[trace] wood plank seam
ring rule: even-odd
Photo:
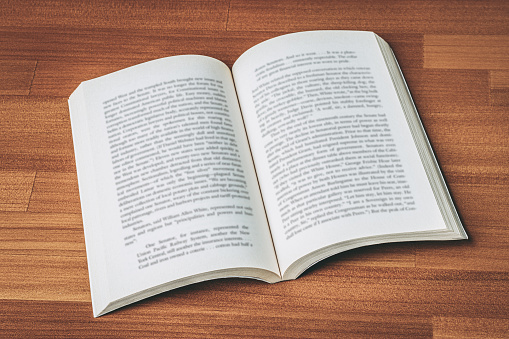
[[[39,60],[36,60],[35,66],[33,72],[32,78],[29,85],[28,95],[30,96],[32,93],[31,94],[33,84],[36,74],[38,64]]]
[[[35,171],[33,180],[31,189],[29,199],[28,197],[28,201],[26,205],[25,210],[24,212],[28,213],[33,194],[38,172],[36,171]],[[35,70],[34,73],[35,75]]]
[[[229,30],[228,26],[229,24],[230,14],[231,4],[231,0],[229,0],[228,3],[227,13],[226,20],[225,31],[228,31]]]

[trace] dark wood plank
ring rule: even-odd
[[[509,107],[509,89],[493,89],[491,92],[491,102],[493,106],[508,107]]]
[[[59,27],[63,32],[69,27],[82,29],[91,28],[120,28],[132,30],[142,29],[147,30],[183,30],[190,31],[204,29],[210,31],[225,30],[228,11],[228,0],[206,0],[164,1],[150,0],[141,2],[133,1],[120,1],[94,0],[85,2],[73,0],[72,1],[60,0],[45,2],[30,0],[19,0],[17,1],[8,1],[0,3],[0,27],[32,27],[36,30],[48,27]]]
[[[379,32],[417,33],[458,34],[507,34],[509,30],[507,23],[508,3],[503,1],[463,1],[457,0],[444,2],[440,1],[397,1],[388,6],[385,1],[354,0],[338,1],[323,0],[310,2],[286,0],[280,1],[252,1],[232,0],[228,24],[228,30],[239,31],[247,30],[254,31],[277,31],[282,32],[321,29],[372,30]]]
[[[375,335],[417,337],[431,337],[432,317],[455,317],[474,318],[481,313],[488,319],[508,312],[508,273],[478,273],[473,271],[443,270],[402,269],[337,266],[332,270],[328,262],[298,280],[272,285],[249,280],[229,279],[201,283],[165,293],[119,310],[114,314],[91,321],[86,315],[89,310],[83,303],[19,302],[5,301],[0,303],[3,314],[4,328],[15,327],[19,330],[33,330],[34,326],[28,327],[21,326],[27,318],[14,320],[6,310],[31,305],[33,309],[47,309],[36,318],[28,318],[31,322],[35,321],[49,335],[57,335],[67,330],[79,336],[83,323],[87,324],[88,334],[93,335],[106,327],[115,328],[117,335],[136,333],[147,335],[167,329],[172,333],[186,336],[201,335],[231,335],[283,337],[294,336],[314,337],[333,336],[338,334],[364,336]],[[64,327],[43,326],[52,319]],[[302,294],[303,287],[312,288],[313,293]]]
[[[145,304],[143,313],[132,314],[128,309],[119,310],[117,318],[107,317],[92,320],[87,316],[90,311],[87,304],[72,302],[16,301],[0,301],[0,324],[6,336],[25,337],[39,336],[56,337],[67,337],[71,334],[78,337],[118,338],[135,334],[137,338],[173,336],[191,338],[217,337],[276,338],[300,337],[313,338],[332,338],[342,334],[351,338],[360,338],[381,335],[391,337],[429,338],[432,334],[432,325],[429,317],[421,317],[405,315],[391,315],[361,314],[345,311],[338,315],[333,308],[324,313],[307,318],[302,318],[304,309],[300,307],[294,310],[285,310],[270,302],[270,296],[259,295],[258,297],[241,294],[240,300],[247,298],[251,303],[251,307],[236,307],[228,309],[221,306],[213,306],[221,302],[219,298],[225,298],[229,295],[216,294],[213,289],[208,297],[203,293],[198,293],[204,297],[204,303],[190,303],[184,298],[170,301],[165,298]],[[18,320],[12,315],[22,313],[24,308],[29,308],[34,312]],[[279,312],[264,313],[277,308]],[[53,326],[56,322],[61,326]]]

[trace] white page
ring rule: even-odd
[[[444,231],[446,227],[438,208],[374,34],[367,32],[316,31],[291,34],[266,41],[247,51],[234,63],[233,74],[249,138],[280,266],[282,273],[298,258],[324,247],[340,242],[369,237],[425,231]]]
[[[108,303],[154,286],[205,272],[244,267],[266,270],[275,277],[279,272],[265,216],[230,72],[222,62],[204,56],[180,56],[156,60],[83,83],[70,98],[71,113],[90,270],[92,296],[96,315]]]

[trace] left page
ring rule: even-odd
[[[202,56],[176,56],[152,61],[82,83],[69,99],[93,304],[95,316],[163,291],[203,280],[232,276],[254,277],[271,282],[279,280],[279,270],[248,146],[230,71],[221,61]]]

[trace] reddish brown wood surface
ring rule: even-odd
[[[509,2],[505,1],[290,1],[193,1],[123,1],[115,0],[71,1],[0,1],[0,337],[151,337],[155,336],[180,337],[232,336],[259,337],[465,337],[509,337]],[[393,46],[470,240],[459,242],[426,242],[382,245],[354,250],[322,261],[296,280],[272,285],[250,280],[228,279],[197,284],[156,296],[96,319],[92,317],[87,267],[67,99],[79,82],[158,57],[182,54],[203,54],[223,60],[230,66],[241,53],[258,42],[286,33],[314,29],[374,30]]]

